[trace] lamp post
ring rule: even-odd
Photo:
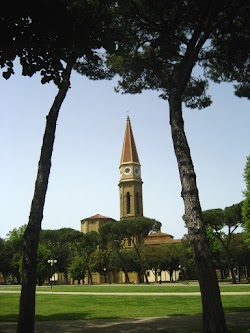
[[[50,264],[51,268],[50,280],[51,290],[52,288],[52,281],[53,269],[53,265],[57,263],[57,260],[55,259],[50,259],[46,261]]]
[[[106,285],[106,268],[103,268],[104,276],[104,282]]]

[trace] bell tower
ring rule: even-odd
[[[130,118],[127,116],[123,145],[121,158],[120,165],[120,179],[119,183],[120,193],[120,218],[132,217],[139,216],[143,216],[142,184],[143,184],[141,177],[141,168],[131,126]]]

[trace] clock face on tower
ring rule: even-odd
[[[139,176],[138,175],[140,174],[140,170],[139,167],[135,167],[134,170],[135,175]]]
[[[129,175],[131,172],[131,168],[130,167],[126,167],[124,170],[124,174],[127,175]]]

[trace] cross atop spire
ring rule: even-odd
[[[133,134],[130,119],[128,115],[127,117],[126,126],[123,144],[122,154],[121,156],[121,160],[120,164],[134,162],[140,164],[138,155],[135,143]]]

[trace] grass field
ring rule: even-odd
[[[152,293],[178,293],[182,292],[187,293],[199,291],[199,286],[195,284],[181,285],[183,284],[163,284],[161,285],[104,285],[64,286],[42,287],[37,287],[37,292],[48,292],[44,294],[37,293],[36,300],[36,320],[72,320],[106,318],[125,318],[148,317],[163,317],[169,315],[175,316],[201,313],[201,298],[199,294],[187,296],[166,295],[162,296]],[[250,311],[250,296],[243,294],[245,292],[250,292],[250,285],[233,285],[229,284],[220,286],[222,292],[242,292],[243,295],[222,295],[222,301],[225,312]],[[20,286],[0,286],[0,321],[16,321],[18,313]],[[108,293],[122,292],[125,295],[105,295],[101,293]],[[83,294],[87,292],[97,292],[101,294],[95,295]],[[1,293],[1,291],[10,291],[14,293]],[[138,293],[151,293],[147,295],[142,294],[138,297]],[[126,296],[127,292],[135,294]],[[59,292],[65,292],[65,294],[56,294]]]

